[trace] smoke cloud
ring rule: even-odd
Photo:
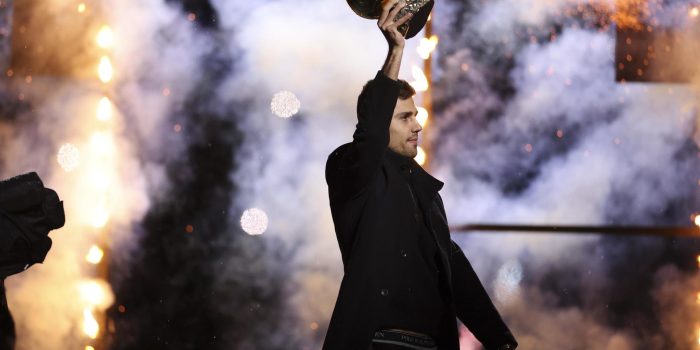
[[[212,346],[234,346],[239,349],[320,348],[342,276],[342,265],[333,230],[324,178],[325,157],[337,146],[350,141],[356,120],[354,104],[362,86],[382,65],[386,47],[373,22],[356,17],[344,2],[314,0],[258,2],[211,0],[217,15],[216,29],[204,30],[177,6],[168,2],[118,1],[103,4],[103,20],[111,25],[118,40],[111,54],[116,74],[109,92],[117,109],[108,128],[94,120],[95,109],[103,92],[100,84],[36,77],[29,86],[23,77],[13,79],[6,95],[27,94],[0,122],[0,176],[5,177],[35,169],[65,200],[68,226],[51,234],[55,244],[45,263],[8,280],[9,301],[18,325],[19,349],[60,349],[85,345],[81,327],[83,307],[77,284],[96,273],[83,256],[101,234],[88,226],[97,197],[81,179],[89,177],[92,133],[99,129],[111,132],[114,150],[108,170],[113,181],[107,204],[111,214],[108,238],[114,265],[126,265],[154,247],[141,246],[143,215],[178,191],[172,184],[202,176],[186,165],[175,173],[165,165],[193,163],[191,145],[208,145],[212,133],[198,118],[182,116],[194,110],[236,126],[234,164],[228,177],[232,187],[222,186],[216,200],[231,197],[225,211],[212,204],[193,231],[219,233],[203,246],[191,245],[200,255],[216,252],[202,269],[214,271],[211,311],[250,325],[244,331],[223,326]],[[451,225],[482,222],[552,224],[689,225],[689,217],[698,210],[698,84],[615,84],[614,33],[610,26],[611,1],[437,1],[433,18],[440,43],[434,57],[433,96],[435,109],[426,132],[433,147],[431,172],[447,184],[442,192]],[[454,233],[453,238],[464,250],[524,349],[686,349],[697,341],[693,309],[699,285],[695,258],[700,246],[695,239],[628,238],[500,233]],[[240,214],[253,206],[265,210],[271,222],[263,236],[246,237],[239,228]],[[289,119],[278,118],[269,110],[272,96],[283,89],[295,93],[301,102],[301,113]],[[83,162],[75,172],[65,173],[54,160],[59,146],[70,141],[82,150]],[[411,66],[423,64],[410,40],[400,77],[411,81]],[[214,80],[203,63],[233,67]],[[225,296],[245,294],[261,302],[244,303]],[[75,12],[72,2],[52,0]],[[462,340],[464,349],[472,346],[466,332]],[[128,281],[129,272],[121,272],[116,281]]]

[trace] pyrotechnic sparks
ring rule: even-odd
[[[100,61],[98,68],[98,74],[99,78],[103,83],[107,83],[111,81],[113,76],[113,70],[112,66],[111,61],[108,56],[103,56]]]
[[[415,80],[409,84],[418,92],[426,92],[429,88],[429,83],[426,76],[421,68],[413,64],[412,71],[412,75]]]
[[[86,303],[92,307],[103,307],[108,305],[108,298],[105,283],[106,282],[93,280],[94,281],[88,281],[80,282],[78,286],[79,294],[81,299]]]
[[[612,16],[612,20],[621,28],[626,28],[640,30],[644,28],[643,22],[650,14],[650,7],[649,0],[615,0],[615,12]]]
[[[421,127],[425,127],[427,123],[429,116],[428,110],[422,107],[417,107],[418,112],[416,118]]]
[[[98,247],[97,245],[93,245],[89,250],[85,258],[87,262],[91,263],[92,264],[99,264],[102,260],[104,254],[103,250]]]
[[[95,209],[92,216],[91,221],[92,226],[97,229],[105,227],[110,218],[110,214],[105,208],[103,203]]]
[[[296,96],[292,92],[286,91],[281,91],[273,96],[271,103],[271,111],[276,115],[283,118],[288,118],[298,113],[300,108],[300,102]]]
[[[419,56],[423,59],[428,59],[433,51],[435,50],[437,45],[439,41],[438,37],[435,35],[433,35],[429,38],[422,38],[419,45],[417,49]]]
[[[77,147],[69,143],[66,143],[59,149],[57,159],[60,166],[62,167],[64,171],[69,172],[77,168],[80,164],[80,152]]]
[[[417,149],[417,154],[414,158],[414,159],[418,164],[422,166],[425,164],[427,157],[426,153],[425,152],[422,148],[423,147],[418,146]]]
[[[113,154],[115,148],[114,143],[113,137],[109,134],[102,132],[95,132],[91,137],[90,141],[91,151],[99,155],[108,155]]]
[[[99,102],[98,104],[97,113],[97,119],[101,121],[107,121],[111,119],[112,115],[112,104],[109,98],[107,97],[102,97]]]
[[[89,169],[87,177],[89,178],[89,182],[92,187],[92,189],[101,193],[106,193],[108,190],[112,182],[112,178],[110,173],[108,169],[101,167],[96,167],[96,166]]]
[[[112,46],[114,41],[114,37],[113,32],[109,26],[106,25],[102,27],[98,33],[96,40],[98,46],[102,48],[108,48]]]
[[[99,333],[99,325],[95,318],[94,318],[93,314],[91,310],[86,308],[83,313],[83,331],[88,337],[92,339],[96,339]]]
[[[240,219],[241,225],[244,231],[250,235],[260,235],[264,233],[267,229],[268,225],[268,219],[267,214],[263,211],[257,208],[252,208],[245,211]]]

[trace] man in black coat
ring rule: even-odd
[[[326,163],[326,177],[332,214],[345,272],[323,348],[328,350],[403,349],[459,350],[457,316],[487,349],[514,349],[518,344],[495,308],[463,252],[451,239],[442,200],[438,192],[444,184],[423,170],[413,159],[416,155],[418,134],[422,129],[416,119],[417,111],[411,96],[416,92],[404,81],[397,80],[406,39],[395,29],[409,19],[410,15],[394,20],[397,13],[405,4],[396,0],[386,0],[378,25],[389,44],[389,53],[381,71],[364,88],[358,99],[358,121],[352,142],[341,146],[331,153]]]

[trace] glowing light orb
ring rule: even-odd
[[[95,245],[93,245],[89,250],[85,258],[87,262],[91,263],[92,264],[99,264],[102,260],[104,253],[102,249]]]
[[[429,117],[428,110],[422,107],[417,107],[418,112],[416,118],[421,127],[425,127],[426,124]]]
[[[85,3],[80,3],[77,8],[77,11],[80,13],[84,13],[86,11],[86,7]]]
[[[99,328],[100,328],[98,323],[94,317],[90,309],[84,309],[83,316],[84,317],[83,322],[83,331],[88,337],[92,339],[96,339],[99,333]]]
[[[112,46],[114,42],[114,36],[113,32],[109,26],[105,25],[99,30],[96,40],[98,46],[102,48],[108,48]]]
[[[690,9],[689,14],[692,17],[698,17],[700,14],[700,8],[696,7],[694,7]]]
[[[439,41],[438,37],[435,35],[433,35],[429,38],[421,38],[418,48],[417,46],[417,51],[420,57],[425,60],[429,58],[431,53],[435,50],[437,45]]]
[[[95,350],[95,348],[91,346],[87,346],[86,345],[85,350]]]
[[[112,117],[113,110],[112,109],[112,104],[109,98],[107,97],[102,97],[99,102],[98,104],[97,111],[97,119],[101,121],[107,121],[111,119]]]
[[[113,76],[113,68],[110,60],[108,56],[103,56],[100,61],[98,68],[98,74],[99,78],[103,83],[107,83],[111,81]]]
[[[69,143],[67,143],[60,147],[58,152],[57,159],[59,164],[65,172],[70,172],[77,168],[80,164],[80,152],[77,147]]]
[[[426,76],[421,68],[413,64],[412,69],[412,75],[415,80],[409,83],[417,92],[426,92],[429,88],[429,83]]]
[[[257,208],[252,208],[245,211],[242,215],[240,220],[241,226],[244,231],[250,235],[260,235],[264,233],[267,229],[268,225],[268,218],[267,214],[263,211]]]
[[[414,158],[414,159],[418,164],[422,166],[424,165],[427,158],[427,156],[425,152],[422,148],[423,147],[418,146],[417,149],[417,154]]]
[[[698,214],[697,216],[696,214],[694,221],[695,225],[700,226],[700,214]],[[700,260],[700,257],[699,258]]]
[[[276,115],[282,118],[288,118],[298,113],[301,105],[300,101],[297,98],[292,92],[286,91],[281,91],[273,96],[271,103],[271,111]]]

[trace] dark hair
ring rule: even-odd
[[[415,95],[416,93],[415,89],[407,82],[405,80],[399,79],[398,81],[401,85],[400,91],[399,94],[399,98],[403,100],[407,99]]]
[[[416,93],[415,89],[407,82],[401,79],[397,79],[400,84],[399,99],[405,100],[415,95]],[[366,96],[368,88],[373,81],[371,80],[364,85],[362,90],[358,98],[358,113],[360,109],[360,105],[364,103]]]

